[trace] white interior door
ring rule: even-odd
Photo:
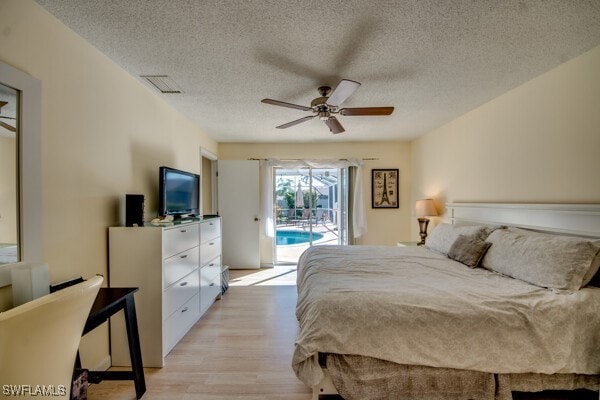
[[[255,160],[219,160],[217,169],[218,193],[218,212],[222,219],[222,259],[223,265],[227,265],[233,269],[251,269],[260,267],[259,238],[260,227],[259,220],[260,211],[259,198],[259,162]]]

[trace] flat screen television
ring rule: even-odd
[[[183,171],[168,167],[162,166],[159,170],[159,196],[158,213],[162,216],[171,215],[177,219],[186,216],[197,216],[199,212],[200,184],[200,179],[199,175],[189,172]]]

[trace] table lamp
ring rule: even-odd
[[[419,224],[421,241],[417,244],[420,246],[425,244],[425,240],[427,236],[427,227],[430,220],[424,217],[429,216],[437,216],[438,214],[436,210],[435,205],[432,199],[422,199],[416,201],[415,208],[415,213],[418,218],[418,222]]]

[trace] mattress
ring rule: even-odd
[[[300,331],[294,350],[292,366],[298,378],[311,387],[324,377],[318,362],[318,353],[350,354],[371,357],[400,364],[477,371],[502,374],[537,373],[546,374],[566,373],[600,375],[600,288],[585,288],[573,293],[549,290],[479,268],[473,269],[421,247],[335,246],[316,246],[306,251],[298,261],[298,300],[296,314],[300,324]]]

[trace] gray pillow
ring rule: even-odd
[[[460,234],[456,240],[450,248],[448,253],[448,257],[464,264],[471,268],[477,267],[488,249],[492,244],[489,242],[484,241],[477,237],[461,235]]]
[[[581,237],[573,237],[581,240],[590,241],[594,246],[598,248],[595,258],[593,259],[590,267],[586,273],[583,278],[581,287],[584,287],[590,284],[597,287],[600,281],[600,277],[594,278],[597,274],[597,273],[600,268],[600,240],[596,239],[592,239]],[[542,235],[551,236],[551,235],[533,231],[514,227],[509,227],[508,230],[517,233],[522,234],[535,235],[539,236]],[[591,282],[594,279],[594,283]]]
[[[426,248],[447,256],[450,248],[457,239],[459,235],[471,236],[479,238],[484,241],[491,231],[495,229],[490,227],[479,225],[459,225],[443,223],[436,226],[432,231],[427,238],[425,245]]]
[[[582,287],[583,279],[590,267],[599,249],[589,240],[567,236],[540,234],[533,232],[520,232],[514,229],[510,230],[503,229],[492,232],[486,240],[493,244],[485,255],[482,264],[484,268],[510,276],[538,286],[563,290],[576,291]]]
[[[598,286],[600,282],[600,277],[598,273],[600,269],[600,247],[598,251],[592,262],[590,267],[584,276],[582,282],[582,287],[589,285],[587,284],[594,286]]]

